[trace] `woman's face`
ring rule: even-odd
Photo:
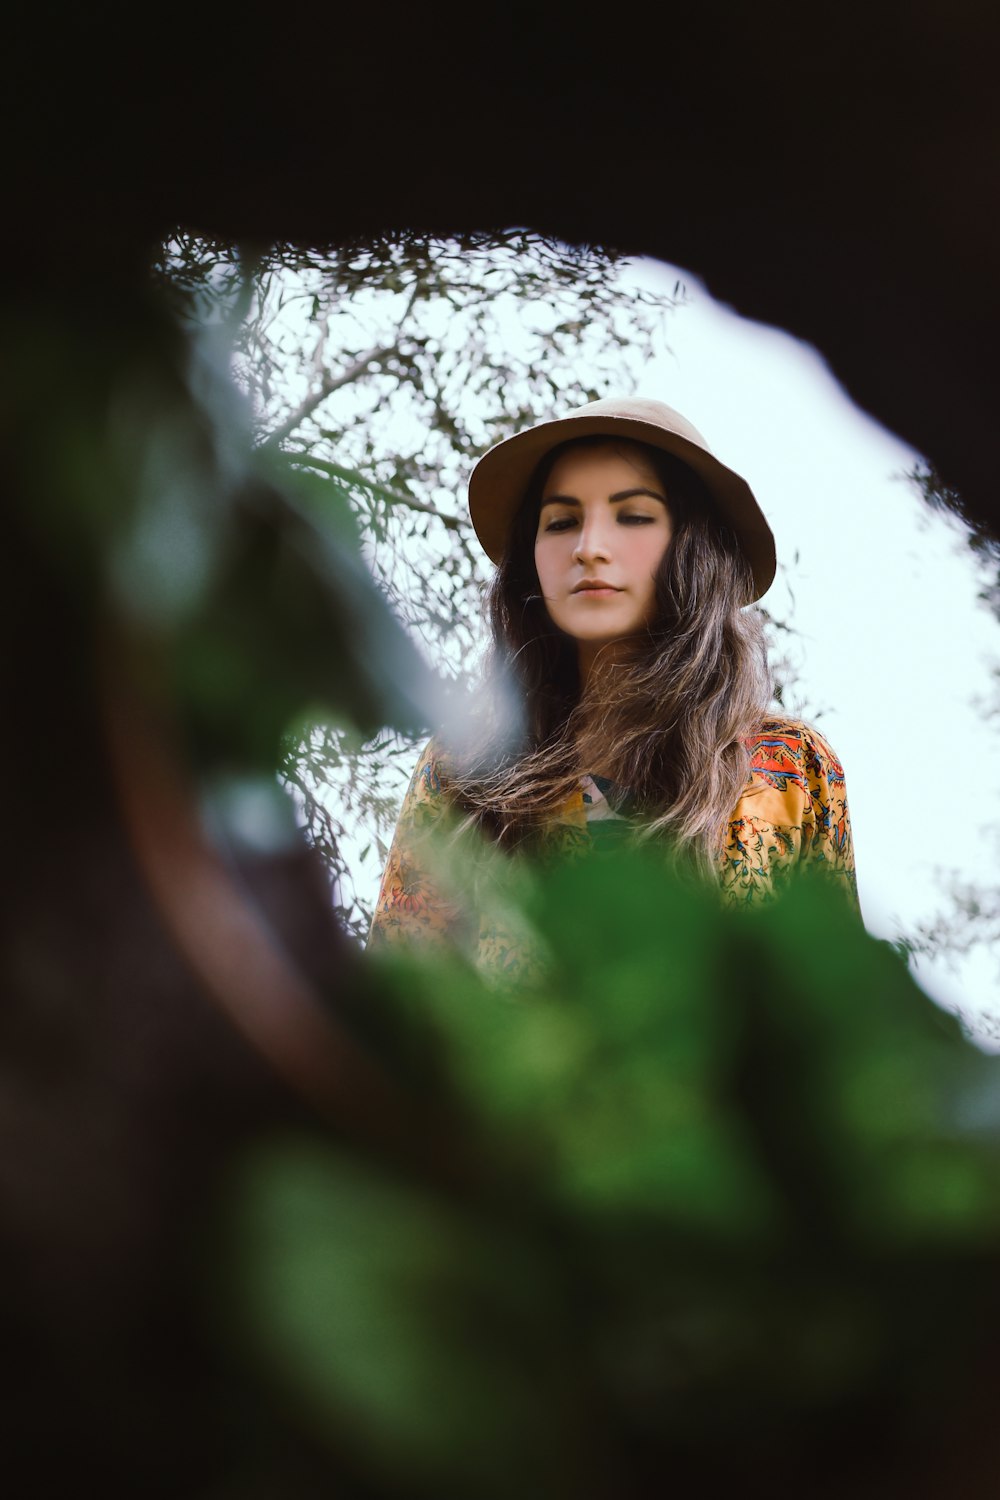
[[[610,440],[605,444],[569,449],[556,460],[543,490],[534,554],[542,596],[550,618],[557,627],[578,642],[582,662],[589,661],[601,646],[639,633],[653,616],[655,601],[654,574],[669,545],[673,528],[664,487],[641,447],[628,441]]]

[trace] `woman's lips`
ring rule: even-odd
[[[610,597],[621,591],[617,587],[601,582],[585,583],[576,586],[571,592],[576,596],[584,595],[584,596],[601,598]]]

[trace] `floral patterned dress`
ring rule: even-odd
[[[738,906],[766,899],[795,871],[806,866],[821,866],[856,900],[854,855],[843,768],[829,744],[814,728],[798,720],[773,719],[747,741],[751,764],[749,779],[729,821],[726,837],[719,851],[720,885],[725,900]],[[370,949],[447,939],[461,928],[472,938],[480,966],[511,971],[519,967],[518,941],[493,920],[480,919],[478,933],[468,931],[472,917],[454,891],[446,895],[442,881],[428,868],[429,837],[451,810],[440,776],[442,755],[433,739],[421,755],[402,805],[381,884],[369,938]],[[629,827],[628,794],[604,778],[587,775],[569,801],[554,815],[549,829],[552,845],[566,851],[604,843]]]

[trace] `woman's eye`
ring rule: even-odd
[[[655,517],[644,513],[626,513],[618,515],[618,524],[635,526],[640,525],[653,524]]]
[[[574,517],[564,516],[554,518],[545,524],[544,529],[547,532],[558,532],[570,529],[575,523]]]

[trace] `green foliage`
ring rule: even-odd
[[[458,1190],[448,1174],[401,1178],[393,1167],[300,1137],[271,1142],[241,1168],[230,1223],[241,1291],[231,1307],[261,1359],[306,1400],[314,1421],[389,1494],[512,1494],[529,1480],[548,1495],[598,1495],[614,1473],[620,1494],[642,1493],[643,1463],[691,1465],[706,1483],[730,1452],[780,1454],[797,1423],[847,1442],[869,1421],[881,1422],[890,1445],[933,1403],[959,1402],[986,1306],[993,1308],[1000,1235],[1000,1115],[996,1103],[996,1062],[977,1053],[916,988],[897,954],[865,935],[854,915],[823,882],[803,882],[760,911],[725,912],[712,894],[669,880],[655,857],[606,853],[539,871],[508,866],[498,875],[497,902],[537,935],[538,965],[526,984],[488,981],[456,954],[399,956],[376,965],[406,1071],[426,1088],[429,1114],[446,1099],[467,1172]]]
[[[253,1163],[241,1231],[248,1237],[237,1267],[245,1300],[241,1315],[301,1399],[318,1429],[408,1494],[410,1483],[461,1480],[478,1493],[508,1493],[526,1464],[534,1468],[540,1460],[537,1381],[545,1377],[537,1356],[548,1356],[550,1393],[555,1394],[558,1366],[545,1346],[556,1288],[544,1284],[548,1269],[514,1223],[497,1225],[437,1201],[398,1179],[373,1173],[343,1153],[295,1143],[274,1143]]]
[[[249,410],[230,380],[225,345],[203,330],[181,332],[156,299],[135,295],[97,315],[52,306],[48,318],[12,325],[9,341],[20,376],[8,407],[20,440],[11,461],[20,515],[85,622],[72,645],[82,662],[102,628],[137,689],[172,716],[193,760],[208,769],[275,773],[288,729],[307,708],[360,735],[390,724],[413,734],[432,710],[434,680],[389,608],[361,558],[356,522],[343,486],[300,474],[280,454],[254,452],[250,443]],[[76,378],[52,385],[52,369],[72,371]],[[323,525],[315,524],[321,486]]]

